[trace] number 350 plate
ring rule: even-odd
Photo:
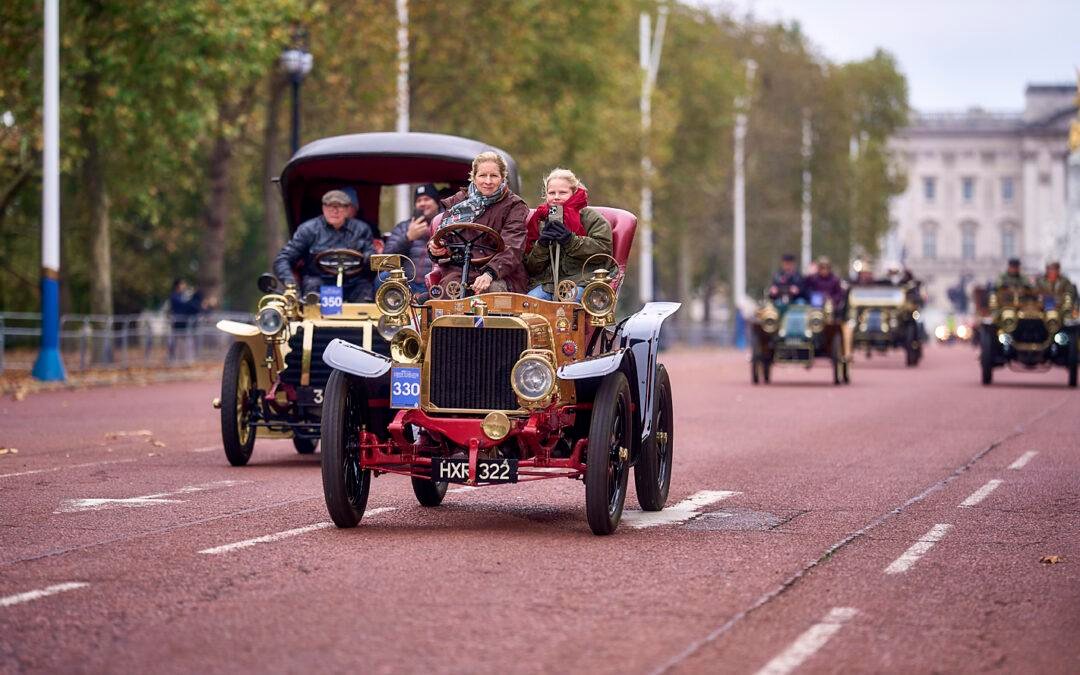
[[[476,479],[478,483],[516,483],[518,479],[517,460],[507,459],[478,459]],[[432,476],[434,480],[456,483],[466,483],[469,477],[469,464],[467,459],[449,458],[437,458],[432,458]]]

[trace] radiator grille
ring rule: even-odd
[[[510,383],[511,370],[527,346],[527,333],[526,329],[475,328],[451,326],[434,326],[431,332],[429,402],[437,407],[447,409],[490,410],[517,410],[519,405]]]
[[[1049,337],[1046,327],[1042,320],[1038,319],[1021,319],[1018,323],[1017,327],[1013,333],[1013,338],[1016,342],[1027,343],[1041,343],[1047,340]]]

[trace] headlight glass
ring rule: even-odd
[[[391,323],[385,315],[380,317],[377,325],[377,329],[381,337],[388,341],[389,341],[405,326]]]
[[[376,295],[376,303],[381,312],[389,316],[398,316],[405,312],[408,306],[410,294],[408,290],[404,285],[394,282],[389,282],[382,285],[379,289]]]
[[[814,334],[822,331],[824,327],[824,315],[820,312],[814,311],[809,314],[807,322],[808,322],[808,327]]]
[[[582,297],[582,303],[586,311],[593,316],[604,316],[610,313],[614,306],[615,297],[614,292],[609,285],[602,283],[592,283],[585,290]]]
[[[549,395],[554,385],[555,371],[547,360],[540,357],[527,357],[520,360],[514,367],[511,374],[512,387],[519,397],[528,401],[536,401],[544,398]]]
[[[256,324],[259,329],[264,335],[271,336],[278,334],[283,329],[285,322],[283,313],[277,307],[265,307],[257,314]]]

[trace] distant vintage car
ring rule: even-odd
[[[994,368],[1005,366],[1021,370],[1050,371],[1054,365],[1068,369],[1068,387],[1077,387],[1079,325],[1074,317],[1075,299],[1071,293],[1057,295],[1046,293],[1034,287],[1019,288],[1000,288],[991,293],[988,299],[989,315],[983,319],[979,332],[980,364],[983,385],[992,384]]]
[[[443,501],[449,482],[478,486],[556,478],[583,479],[587,520],[595,535],[614,533],[621,519],[631,467],[634,471],[637,499],[643,510],[658,511],[665,506],[671,478],[674,437],[671,383],[666,368],[657,361],[660,324],[680,306],[676,303],[654,302],[619,322],[615,317],[616,300],[637,221],[632,214],[618,209],[595,207],[612,224],[614,256],[592,256],[584,267],[593,276],[577,302],[573,281],[558,289],[557,301],[544,301],[518,293],[496,292],[469,297],[467,288],[448,286],[441,297],[423,302],[409,295],[402,268],[392,275],[393,299],[377,298],[382,312],[402,326],[392,340],[390,357],[344,340],[333,340],[322,356],[334,369],[327,385],[322,426],[324,496],[330,516],[338,527],[356,527],[365,512],[371,476],[390,473],[408,476],[419,504],[436,507]],[[434,239],[472,265],[505,247],[497,231],[472,222],[437,229]],[[390,408],[372,405],[386,376],[390,382]]]
[[[853,352],[863,351],[868,359],[874,351],[884,353],[891,349],[902,349],[905,353],[906,366],[916,366],[921,359],[924,330],[921,321],[920,310],[909,289],[898,286],[883,284],[854,285],[849,291],[847,312],[853,335]]]
[[[754,384],[761,382],[768,384],[771,380],[773,364],[794,364],[810,369],[817,358],[827,358],[830,362],[834,384],[848,384],[850,380],[849,361],[845,356],[840,318],[829,300],[815,293],[809,303],[782,298],[776,302],[766,299],[757,311],[751,324],[751,379]]]
[[[254,324],[221,320],[217,328],[236,337],[225,358],[220,398],[213,403],[221,409],[221,428],[225,455],[230,463],[239,467],[250,460],[256,435],[269,438],[291,438],[298,453],[314,453],[319,440],[323,403],[330,370],[320,356],[330,341],[343,338],[381,356],[390,355],[390,339],[398,326],[388,325],[376,303],[343,303],[332,286],[340,287],[344,277],[367,272],[361,254],[341,249],[320,254],[317,261],[323,272],[337,280],[319,294],[304,298],[295,286],[284,287],[270,274],[258,281],[265,296],[259,301]],[[352,187],[360,199],[358,217],[377,225],[385,189],[400,184],[446,183],[453,188],[466,185],[473,158],[491,146],[470,139],[428,133],[366,133],[320,139],[301,148],[284,167],[279,180],[290,234],[303,222],[321,214],[321,196],[329,190]],[[389,376],[368,383],[372,389],[367,406],[389,406]],[[519,189],[516,165],[509,159],[511,188]]]

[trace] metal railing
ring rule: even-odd
[[[60,338],[62,355],[66,370],[78,371],[94,368],[129,368],[133,367],[186,365],[198,362],[220,361],[233,338],[216,329],[215,325],[220,318],[251,322],[252,315],[241,312],[208,312],[189,320],[179,317],[172,317],[165,312],[148,310],[139,314],[119,315],[65,314],[60,318]],[[41,334],[41,314],[26,312],[0,312],[0,372],[30,370],[36,357]]]

